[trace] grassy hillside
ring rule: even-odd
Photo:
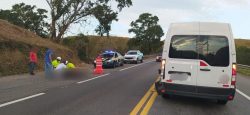
[[[38,67],[41,71],[42,70],[44,66],[43,67],[45,48],[50,48],[54,50],[54,54],[53,57],[60,56],[61,56],[65,59],[75,62],[80,62],[78,58],[72,50],[68,48],[50,41],[50,40],[40,38],[40,37],[33,33],[29,31],[19,27],[11,24],[6,21],[2,20],[0,20],[0,50],[1,54],[0,59],[0,76],[23,73],[28,72],[28,65],[27,65],[29,61],[29,51],[33,48],[37,48],[38,50]]]
[[[237,47],[245,47],[250,48],[250,39],[235,39],[236,48]]]
[[[124,53],[128,50],[127,43],[129,39],[125,37],[121,37],[111,36],[110,38],[97,36],[88,36],[89,40],[89,45],[90,47],[88,48],[93,49],[95,49],[95,51],[91,52],[90,55],[92,56],[96,56],[98,52],[109,49],[117,51],[123,54]]]
[[[250,39],[235,39],[236,47],[237,59],[237,63],[246,65],[250,65]],[[238,71],[238,72],[245,75],[250,76],[250,70],[245,68],[240,68],[239,66]]]
[[[246,39],[237,39],[235,40],[236,46],[237,62],[237,63],[241,64],[250,65],[250,40]]]
[[[128,50],[127,43],[129,39],[125,37],[122,37],[110,36],[110,38],[98,36],[72,36],[63,40],[63,44],[68,46],[77,51],[78,51],[78,55],[79,55],[81,59],[88,63],[91,63],[96,56],[101,52],[105,50],[112,50],[120,52],[122,54],[123,54]]]

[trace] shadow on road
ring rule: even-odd
[[[200,106],[209,107],[215,108],[217,107],[221,107],[221,106],[223,107],[224,105],[221,105],[217,103],[217,100],[208,99],[198,98],[188,97],[182,96],[178,96],[174,95],[176,96],[172,96],[166,99],[167,98],[162,98],[163,100],[168,102],[168,103],[180,105],[188,105],[197,106],[202,107]]]

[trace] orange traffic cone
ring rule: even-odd
[[[99,55],[96,59],[96,68],[94,70],[94,74],[102,74],[103,72],[102,64],[102,60],[100,56]]]

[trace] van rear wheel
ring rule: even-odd
[[[217,103],[222,105],[226,105],[228,101],[229,100],[217,100]]]
[[[170,95],[166,94],[164,94],[160,95],[165,99],[169,99],[170,97]]]

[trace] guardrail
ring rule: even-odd
[[[239,68],[248,69],[249,68],[250,70],[250,66],[249,65],[237,64],[237,66],[241,67]]]

